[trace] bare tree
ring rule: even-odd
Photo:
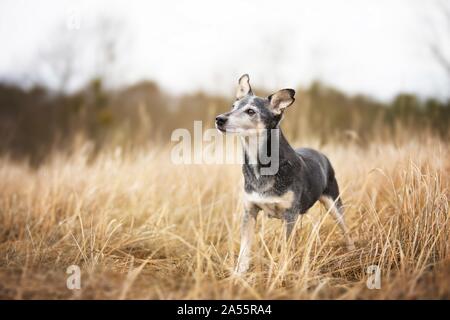
[[[94,78],[100,79],[108,84],[112,84],[116,80],[119,57],[125,43],[124,34],[124,24],[119,20],[112,17],[99,17],[93,25],[89,26],[82,25],[80,28],[69,28],[67,25],[61,24],[49,35],[47,44],[42,47],[36,58],[33,62],[34,76],[33,82],[38,83],[45,83],[51,87],[59,93],[63,93],[84,82]]]
[[[38,53],[34,62],[35,76],[35,82],[42,83],[46,83],[52,87],[58,92],[61,93],[65,91],[71,86],[76,74],[77,54],[79,53],[78,42],[78,34],[77,34],[66,29],[64,25],[60,25],[49,36],[49,40],[47,46],[44,45]]]
[[[94,46],[97,48],[96,53],[96,61],[95,72],[97,77],[109,84],[113,84],[115,81],[118,73],[120,56],[128,38],[126,35],[126,29],[123,21],[113,17],[100,17],[94,27]]]
[[[448,76],[450,81],[450,50],[449,46],[450,32],[450,1],[439,1],[437,8],[439,12],[441,18],[439,22],[443,25],[439,28],[440,32],[435,31],[434,41],[432,41],[430,45],[430,49],[432,54],[436,60],[444,69]]]

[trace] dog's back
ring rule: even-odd
[[[328,158],[322,153],[316,150],[309,148],[299,148],[294,150],[300,157],[304,161],[308,164],[308,165],[312,163],[316,164],[320,168],[320,172],[323,176],[328,179],[330,175],[334,176],[334,171]]]

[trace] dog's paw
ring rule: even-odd
[[[232,274],[237,277],[241,277],[248,271],[249,267],[249,265],[247,264],[239,264],[234,270]]]
[[[234,278],[240,278],[245,274],[244,272],[240,272],[237,270],[233,270],[232,274],[231,272],[231,277]]]

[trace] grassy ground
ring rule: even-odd
[[[376,144],[365,146],[325,146],[320,149],[328,155],[335,167],[346,207],[346,219],[357,249],[348,253],[339,229],[320,204],[316,204],[297,224],[292,245],[287,248],[282,245],[282,226],[280,221],[259,215],[250,271],[242,278],[230,277],[238,254],[240,217],[242,211],[241,192],[242,180],[239,165],[202,165],[176,166],[170,163],[168,148],[153,149],[123,156],[120,152],[103,153],[92,162],[82,148],[69,157],[55,154],[38,170],[4,157],[0,161],[0,298],[23,299],[46,298],[115,298],[172,299],[176,298],[273,299],[436,298],[450,298],[449,145],[431,138],[428,142],[411,141],[402,145]],[[68,290],[66,286],[66,268],[74,264],[81,267],[81,290]],[[366,285],[369,265],[379,265],[381,272],[381,289],[369,290]],[[317,147],[313,142],[307,146]]]

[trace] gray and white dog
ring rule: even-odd
[[[216,117],[216,128],[222,132],[233,132],[240,135],[244,151],[244,163],[242,169],[245,181],[244,204],[245,211],[243,216],[241,230],[241,244],[238,261],[235,272],[239,274],[248,271],[250,260],[250,253],[257,214],[262,210],[270,216],[284,220],[286,228],[286,238],[288,240],[298,216],[307,212],[318,200],[331,212],[344,234],[349,251],[355,248],[348,234],[348,230],[344,222],[343,209],[338,186],[333,168],[327,157],[318,151],[307,148],[293,149],[289,144],[279,128],[285,109],[294,103],[295,90],[289,89],[283,89],[265,98],[254,96],[249,81],[249,77],[246,73],[239,79],[236,99],[231,111],[220,115]],[[261,160],[262,149],[269,154],[276,154],[277,158],[270,161],[278,161],[277,170],[272,174],[262,174],[262,170],[269,165]],[[258,136],[256,147],[251,147],[248,138],[252,136]],[[278,140],[274,148],[274,139]]]

